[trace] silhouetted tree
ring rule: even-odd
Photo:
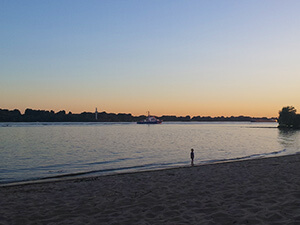
[[[6,109],[0,109],[0,122],[18,122],[22,120],[20,111],[16,109],[12,111],[10,111]]]
[[[296,109],[292,106],[285,106],[287,107],[283,107],[281,111],[279,111],[279,116],[278,121],[280,129],[281,128],[299,128],[300,123],[299,119],[299,115],[296,114]]]

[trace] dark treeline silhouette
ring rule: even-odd
[[[19,110],[16,109],[11,111],[4,109],[0,109],[0,122],[134,122],[140,117],[134,117],[130,114],[123,114],[121,113],[117,114],[111,113],[101,112],[97,114],[98,119],[96,121],[95,113],[88,112],[84,112],[79,114],[74,114],[71,112],[67,113],[63,110],[56,113],[52,110],[51,111],[41,110],[26,109],[24,113],[25,114],[21,114]]]
[[[300,129],[300,114],[296,114],[296,109],[292,106],[285,106],[287,107],[283,107],[281,111],[279,111],[279,116],[278,120],[279,126],[277,127],[281,128],[285,128]]]
[[[0,122],[136,122],[145,119],[146,117],[145,115],[139,116],[134,116],[130,114],[120,113],[117,114],[113,113],[99,112],[97,115],[97,120],[95,113],[88,112],[84,112],[79,114],[74,114],[71,112],[66,113],[64,110],[55,113],[53,110],[49,111],[44,110],[40,110],[26,109],[23,115],[18,109],[12,110],[0,109]],[[194,117],[186,116],[185,117],[169,116],[164,115],[158,118],[164,121],[180,121],[184,122],[193,121],[209,122],[216,121],[235,121],[268,122],[275,121],[277,118],[255,117],[243,116],[233,117],[235,116],[227,117],[213,117],[207,116],[203,117],[199,116]]]

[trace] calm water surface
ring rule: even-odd
[[[79,176],[146,170],[189,165],[190,161],[189,157],[190,149],[195,148],[195,164],[202,164],[228,160],[239,160],[249,158],[273,156],[298,153],[300,149],[300,131],[281,131],[277,128],[277,123],[165,123],[158,125],[140,125],[133,123],[0,123],[0,184],[53,177]]]

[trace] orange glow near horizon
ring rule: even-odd
[[[201,105],[192,107],[191,105],[186,105],[178,108],[176,105],[167,105],[164,107],[160,106],[156,107],[152,105],[148,107],[146,106],[141,108],[135,107],[128,107],[108,106],[102,107],[99,105],[91,106],[87,105],[83,106],[77,106],[67,105],[66,107],[62,106],[56,107],[57,106],[49,107],[45,105],[40,106],[36,105],[32,105],[28,107],[2,107],[2,109],[8,109],[10,110],[17,109],[24,113],[25,109],[28,108],[36,110],[45,110],[49,111],[52,110],[56,112],[63,110],[67,113],[70,112],[74,113],[91,112],[95,112],[95,109],[97,106],[98,112],[116,113],[129,113],[134,116],[147,115],[147,112],[150,111],[151,115],[160,116],[166,115],[181,116],[208,116],[215,117],[222,116],[226,117],[235,116],[265,117],[271,118],[272,117],[278,117],[278,113],[281,108],[288,105],[275,106],[271,106],[271,105],[266,108],[260,108],[258,105],[256,109],[250,105],[248,107],[244,106],[235,106],[230,107],[230,106],[225,107],[222,105],[218,107],[217,106]],[[293,105],[296,109],[297,109],[297,105]]]

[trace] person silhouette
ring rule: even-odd
[[[191,166],[194,166],[194,149],[191,149],[190,158],[191,156]]]

